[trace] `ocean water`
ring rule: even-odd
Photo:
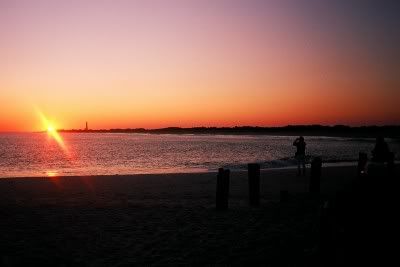
[[[259,162],[263,168],[293,167],[296,163],[294,159],[295,147],[291,145],[296,137],[290,136],[194,135],[170,135],[99,133],[60,133],[65,145],[64,149],[50,136],[46,133],[19,133],[17,134],[0,134],[0,177],[10,177],[92,175],[101,175],[151,173],[169,173],[214,171],[221,167],[226,167],[235,170],[244,170],[249,162]],[[374,139],[362,138],[318,137],[305,136],[307,147],[306,152],[309,158],[322,155],[324,162],[346,162],[357,161],[359,151],[370,153],[374,146]],[[400,152],[400,144],[398,140],[386,139],[392,151]]]

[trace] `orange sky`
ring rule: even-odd
[[[34,109],[39,109],[60,128],[83,128],[86,120],[91,128],[155,128],[171,126],[227,126],[244,125],[275,126],[291,124],[400,124],[400,111],[398,104],[400,97],[399,53],[397,48],[400,43],[393,31],[399,28],[399,20],[391,18],[390,7],[360,6],[353,10],[342,4],[335,4],[335,8],[316,7],[304,0],[302,6],[274,1],[264,4],[254,1],[238,1],[238,7],[218,0],[218,5],[205,4],[200,6],[193,1],[170,1],[176,4],[164,5],[159,0],[146,5],[139,1],[72,1],[68,5],[58,1],[41,1],[41,6],[35,6],[28,1],[0,5],[0,101],[0,131],[29,131],[42,130],[43,126]]]

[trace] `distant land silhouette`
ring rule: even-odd
[[[133,128],[95,129],[59,129],[58,132],[75,133],[132,133],[155,134],[216,134],[239,135],[280,135],[297,136],[302,135],[325,136],[358,137],[371,137],[382,136],[392,138],[400,138],[400,125],[376,126],[364,126],[354,127],[343,125],[328,126],[320,125],[287,125],[289,126],[277,127],[237,126],[233,127],[195,127],[189,128],[171,127],[156,129]]]

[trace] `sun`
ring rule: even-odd
[[[48,125],[46,126],[48,135],[54,139],[55,140],[56,140],[59,145],[64,149],[65,149],[65,145],[63,140],[59,133],[54,125],[48,122],[46,123]]]
[[[56,130],[54,126],[50,124],[47,126],[47,132],[50,133],[57,131]]]
[[[46,122],[47,126],[46,125],[48,135],[55,140],[64,151],[67,151],[67,147],[65,145],[64,141],[54,125],[48,122],[47,123]]]
[[[69,152],[67,146],[66,146],[62,137],[58,132],[57,129],[52,122],[48,119],[47,119],[45,115],[38,110],[37,109],[37,113],[41,120],[43,125],[47,132],[48,136],[55,140],[62,149],[68,154],[69,154]]]

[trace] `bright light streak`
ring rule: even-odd
[[[57,131],[56,128],[52,122],[48,120],[44,114],[42,112],[38,111],[37,112],[37,113],[40,118],[45,129],[47,129],[47,132],[50,137],[54,139],[63,150],[67,153],[68,153],[68,150],[61,136]]]

